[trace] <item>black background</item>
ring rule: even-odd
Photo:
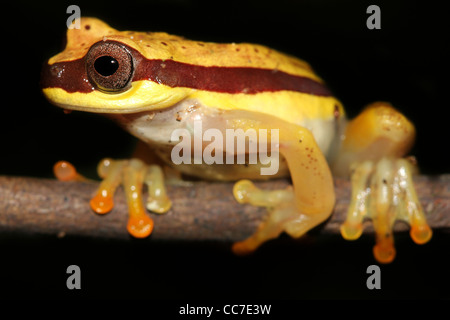
[[[3,8],[4,32],[2,43],[2,105],[0,133],[0,174],[51,178],[51,166],[60,159],[70,160],[86,175],[94,177],[96,164],[103,157],[126,157],[131,151],[135,140],[112,123],[96,115],[75,112],[68,116],[45,100],[39,89],[39,74],[43,61],[62,50],[68,4],[79,4],[83,16],[97,16],[119,30],[164,31],[203,41],[260,43],[299,57],[309,62],[345,106],[349,117],[355,116],[365,104],[379,100],[389,101],[414,122],[417,128],[417,142],[411,153],[417,157],[423,173],[433,175],[450,172],[448,152],[448,29],[444,11],[437,2],[401,1],[243,1],[130,1],[120,2],[70,2],[9,4]],[[397,257],[393,264],[381,266],[382,290],[371,291],[366,288],[366,267],[377,262],[372,257],[373,237],[363,235],[358,242],[346,242],[339,236],[322,236],[308,235],[298,240],[282,237],[265,245],[252,256],[242,258],[231,255],[228,243],[195,243],[161,242],[149,240],[125,241],[82,239],[70,236],[60,239],[55,236],[28,236],[20,234],[4,234],[0,236],[0,296],[4,297],[179,298],[181,302],[196,298],[248,299],[307,298],[449,298],[449,233],[436,232],[431,242],[423,246],[416,246],[405,232],[396,236]],[[82,272],[82,290],[70,292],[66,287],[66,267],[72,264],[80,265]],[[382,30],[368,30],[366,9],[372,3],[381,7]]]

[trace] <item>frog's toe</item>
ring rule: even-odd
[[[98,214],[105,214],[109,212],[113,209],[114,205],[113,197],[109,195],[105,196],[104,197],[101,193],[97,193],[90,201],[90,205],[93,211],[97,213]]]
[[[432,232],[426,222],[425,216],[415,191],[412,179],[413,168],[411,163],[405,159],[399,159],[383,158],[377,162],[371,161],[366,161],[357,165],[352,173],[352,197],[346,221],[341,227],[341,233],[344,238],[350,240],[358,239],[362,231],[362,222],[364,218],[372,219],[376,235],[376,244],[373,250],[375,258],[382,263],[388,263],[394,260],[396,253],[394,246],[393,227],[396,220],[403,220],[411,225],[410,236],[416,243],[421,244],[428,242],[432,236]]]
[[[145,182],[148,188],[148,197],[146,206],[148,210],[160,214],[166,213],[172,207],[172,203],[167,194],[165,187],[165,182],[163,172],[160,166],[154,165],[149,165],[147,173],[145,177]]]
[[[248,194],[251,193],[256,190],[256,188],[252,182],[244,179],[245,180],[241,180],[236,183],[235,184],[233,188],[233,194],[235,198],[239,203],[244,204],[242,203],[247,203],[249,200]]]
[[[432,232],[430,227],[426,224],[422,225],[418,224],[413,224],[410,231],[410,235],[413,240],[416,244],[422,244],[426,243],[430,240],[432,236]]]
[[[153,230],[154,223],[152,219],[145,215],[141,216],[131,216],[130,214],[130,217],[128,221],[127,228],[128,231],[133,237],[138,238],[145,238],[149,236]]]
[[[347,240],[354,240],[358,239],[361,235],[363,231],[363,228],[361,223],[355,223],[350,221],[346,221],[345,223],[341,225],[340,230],[343,237]]]
[[[169,211],[172,205],[172,204],[171,200],[167,197],[160,199],[149,199],[147,202],[146,206],[147,210],[160,214],[163,214]]]
[[[137,238],[143,238],[149,236],[153,229],[153,220],[147,216],[143,203],[142,194],[142,190],[145,179],[148,174],[148,166],[144,164],[141,160],[135,159],[129,159],[123,169],[123,182],[122,180],[129,211],[129,219],[127,229],[131,235]]]
[[[240,242],[235,242],[232,246],[232,252],[237,255],[246,255],[251,253],[258,247],[255,245],[253,245],[247,241],[242,241]]]
[[[107,158],[101,161],[98,166],[98,173],[103,179],[94,197],[90,200],[90,205],[93,211],[99,214],[105,214],[109,212],[113,209],[114,205],[113,197],[116,190],[122,181],[122,173],[123,169],[126,165],[126,161],[122,161],[114,160]]]
[[[243,179],[239,181],[234,185],[233,190],[233,194],[235,198],[238,202],[242,204],[247,203],[256,206],[261,206],[270,208],[276,206],[281,203],[286,202],[292,202],[294,198],[294,195],[292,191],[292,187],[290,186],[285,190],[264,190],[257,188],[251,181]]]
[[[377,239],[377,243],[373,248],[373,252],[375,259],[381,263],[389,263],[393,261],[395,257],[396,253],[392,236],[393,235],[387,237],[383,237],[382,239]]]
[[[233,244],[232,251],[236,254],[241,255],[248,254],[254,251],[266,241],[277,238],[283,231],[285,231],[292,235],[294,235],[292,231],[295,229],[296,220],[299,219],[299,215],[294,205],[287,205],[287,206],[268,208],[268,216],[259,226],[256,232],[245,240]]]
[[[86,180],[86,178],[85,178],[79,174],[74,166],[70,163],[66,161],[58,161],[53,167],[53,171],[56,178],[61,181],[79,181]]]

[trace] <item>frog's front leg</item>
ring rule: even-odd
[[[299,237],[328,218],[332,212],[335,202],[335,196],[332,177],[329,167],[311,132],[306,128],[271,117],[264,115],[252,116],[248,118],[241,114],[238,121],[232,122],[232,128],[245,130],[249,128],[258,129],[267,129],[269,133],[274,129],[278,129],[279,135],[278,151],[285,159],[291,175],[293,185],[284,190],[267,191],[258,189],[249,180],[242,180],[236,183],[233,190],[235,198],[241,203],[248,203],[253,205],[267,207],[269,213],[267,219],[261,223],[257,231],[247,239],[234,244],[233,251],[239,254],[243,254],[253,251],[264,242],[277,236],[284,231],[294,237]]]
[[[364,218],[372,219],[376,235],[376,244],[373,249],[375,258],[382,263],[390,263],[396,255],[392,230],[395,220],[403,220],[411,225],[410,235],[415,242],[419,244],[427,243],[432,235],[416,193],[412,179],[414,164],[406,159],[402,159],[413,143],[415,132],[413,125],[401,114],[388,104],[379,102],[371,105],[347,125],[345,136],[339,155],[333,167],[335,172],[342,175],[351,173],[352,191],[352,197],[346,221],[341,227],[341,234],[345,239],[352,240],[359,238],[363,231],[362,223]]]
[[[95,195],[90,202],[91,207],[97,214],[104,214],[110,212],[114,206],[113,197],[116,190],[119,185],[123,186],[126,197],[129,210],[129,217],[127,227],[128,232],[133,236],[137,238],[143,238],[149,236],[153,229],[153,220],[147,215],[143,205],[142,190],[144,183],[148,186],[148,190],[147,209],[157,213],[165,213],[171,208],[171,201],[167,196],[164,184],[164,178],[161,167],[154,165],[148,165],[136,158],[126,160],[118,160],[106,159],[102,160],[98,166],[98,174],[103,179]],[[55,165],[54,170],[56,177],[60,180],[81,180],[83,179],[69,163],[65,162],[60,162]]]

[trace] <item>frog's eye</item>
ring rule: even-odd
[[[133,60],[132,56],[125,46],[117,42],[111,41],[101,41],[93,44],[86,56],[86,65],[87,73],[91,82],[101,91],[109,93],[117,93],[122,92],[130,88],[132,76],[134,71]]]

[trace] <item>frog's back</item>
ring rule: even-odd
[[[281,118],[286,121],[303,126],[311,130],[324,154],[329,154],[338,129],[337,122],[344,118],[344,110],[341,104],[329,91],[322,80],[314,72],[308,63],[264,46],[246,43],[234,44],[207,43],[180,39],[176,39],[161,45],[169,48],[173,53],[166,62],[166,70],[171,68],[172,59],[176,65],[174,74],[183,69],[183,85],[197,89],[189,95],[209,107],[228,110],[243,110],[255,112],[255,116],[260,112]]]
[[[266,113],[279,117],[287,121],[301,124],[313,120],[329,120],[344,114],[344,110],[340,102],[334,98],[320,77],[316,75],[308,63],[300,59],[261,45],[246,43],[232,43],[228,44],[194,41],[162,33],[147,33],[146,47],[144,53],[147,59],[154,59],[156,51],[164,64],[165,77],[159,77],[160,80],[166,78],[168,83],[184,86],[196,89],[191,96],[199,99],[208,106],[226,110],[235,109],[241,109]]]

